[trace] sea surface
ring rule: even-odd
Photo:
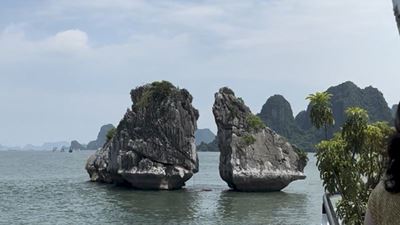
[[[0,153],[0,224],[101,224],[211,224],[244,225],[259,224],[306,225],[321,224],[321,208],[323,191],[315,163],[316,159],[312,154],[308,155],[310,159],[305,170],[307,176],[306,180],[293,182],[281,192],[269,193],[246,193],[229,191],[228,187],[219,176],[218,167],[219,153],[199,152],[200,172],[187,182],[184,189],[176,191],[141,191],[101,184],[88,182],[88,176],[84,168],[86,160],[93,151],[85,151],[69,153],[36,151],[5,151]]]

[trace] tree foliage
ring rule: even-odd
[[[364,216],[369,196],[373,188],[378,184],[384,173],[384,167],[386,160],[387,141],[394,131],[387,123],[379,122],[368,125],[368,115],[366,111],[360,108],[349,108],[346,112],[347,118],[341,132],[335,134],[332,139],[322,141],[316,146],[317,150],[317,165],[326,191],[330,193],[340,193],[342,197],[337,204],[337,210],[338,216],[342,219],[345,224],[356,225],[363,224]]]
[[[325,131],[325,136],[327,140],[328,138],[328,130],[327,132],[328,126],[334,125],[334,119],[330,101],[332,95],[326,92],[317,92],[314,94],[310,94],[306,99],[310,101],[311,108],[310,113],[310,118],[313,125],[318,129],[324,127]]]
[[[365,144],[366,134],[366,129],[368,125],[368,121],[369,119],[367,111],[361,108],[357,107],[349,107],[345,112],[347,118],[343,126],[342,131],[342,135],[346,142],[351,143],[349,150],[353,152],[353,158],[356,153],[359,153]]]

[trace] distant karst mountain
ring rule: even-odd
[[[86,150],[86,147],[82,144],[80,144],[77,140],[73,140],[72,142],[71,140],[70,149],[73,150]]]
[[[382,93],[377,89],[371,86],[369,86],[363,89],[360,88],[353,83],[348,81],[337,86],[330,87],[327,91],[328,93],[332,94],[332,100],[331,98],[332,108],[335,120],[335,125],[333,131],[337,131],[343,124],[345,120],[345,110],[349,107],[360,107],[368,111],[370,122],[383,121],[391,122],[392,118],[391,109],[389,108],[387,103]],[[299,120],[296,122],[304,128],[308,130],[312,126],[309,117],[310,106],[308,106],[305,117],[303,121]]]
[[[99,148],[103,147],[103,146],[106,142],[107,138],[106,137],[107,134],[111,129],[116,128],[111,124],[106,124],[108,125],[103,125],[100,130],[97,136],[97,139],[93,141],[89,142],[86,148],[88,150],[96,150]]]
[[[197,151],[202,152],[218,152],[219,150],[218,146],[218,142],[216,138],[210,143],[206,143],[202,142],[201,144],[197,146]]]
[[[202,143],[208,144],[212,142],[215,138],[216,136],[211,130],[206,128],[207,129],[197,129],[195,132],[195,140],[196,146],[201,144]]]
[[[392,114],[392,118],[394,119],[398,108],[398,104],[394,104],[391,109]]]
[[[64,141],[61,141],[57,142],[46,142],[41,145],[36,145],[28,144],[22,147],[18,146],[8,146],[0,145],[0,151],[7,150],[27,151],[48,151],[56,149],[60,149],[64,146],[68,146],[69,144],[68,142]]]
[[[258,115],[266,124],[278,133],[288,138],[290,142],[307,151],[314,151],[314,145],[324,138],[322,130],[316,130],[312,125],[309,118],[310,110],[310,104],[306,110],[302,111],[293,119],[293,115],[290,104],[283,96],[276,95],[269,98]],[[331,87],[326,91],[332,95],[331,101],[335,122],[335,126],[329,130],[330,137],[341,128],[345,120],[345,110],[349,107],[355,106],[363,108],[368,111],[370,122],[383,121],[392,122],[392,112],[382,94],[379,90],[371,86],[361,89],[352,82],[348,81],[339,85]]]
[[[293,112],[289,102],[281,95],[274,95],[267,100],[258,116],[263,120],[265,124],[273,129],[278,133],[286,137],[291,136],[298,128],[294,119]]]
[[[275,95],[270,97],[263,106],[261,111],[258,115],[265,124],[279,134],[285,137],[302,149],[308,149],[310,144],[308,143],[312,142],[313,137],[305,132],[304,130],[299,127],[293,115],[293,112],[290,103],[281,95]],[[303,117],[307,116],[305,112],[301,112],[299,117]]]

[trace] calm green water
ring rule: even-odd
[[[0,152],[0,224],[175,224],[288,224],[292,225],[301,224],[307,225],[314,224],[320,224],[322,191],[321,183],[318,172],[315,166],[315,158],[310,154],[310,161],[305,170],[307,176],[307,180],[294,182],[280,193],[241,193],[229,191],[226,184],[220,179],[218,172],[219,153],[199,153],[200,165],[200,172],[188,181],[185,189],[177,191],[140,191],[88,182],[88,177],[84,169],[85,161],[92,152],[57,153],[49,152],[9,152]],[[202,191],[202,189],[211,189],[211,191]]]

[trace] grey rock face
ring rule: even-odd
[[[198,171],[198,160],[195,143],[194,133],[197,127],[198,112],[192,105],[192,97],[187,90],[177,88],[168,82],[164,81],[150,84],[131,90],[131,97],[133,104],[119,124],[115,134],[109,142],[88,159],[86,167],[92,181],[111,183],[128,184],[135,188],[144,189],[180,189],[191,176]]]
[[[396,20],[399,31],[400,33],[400,0],[393,0],[393,5],[394,13]]]
[[[392,118],[395,119],[396,113],[398,108],[398,104],[394,104],[391,109],[392,114]]]
[[[97,139],[88,143],[87,148],[89,150],[96,150],[102,147],[106,142],[106,136],[109,131],[115,127],[111,124],[106,124],[108,125],[103,125],[100,130],[98,134]]]
[[[214,133],[209,129],[205,128],[207,129],[199,129],[195,131],[195,140],[196,146],[197,146],[203,143],[207,144],[212,142],[215,138],[216,137]]]
[[[70,148],[73,150],[85,150],[85,146],[84,146],[77,141],[78,140],[73,140],[72,142],[71,140]]]
[[[261,111],[258,115],[263,121],[269,127],[275,131],[279,134],[289,139],[297,132],[298,133],[300,131],[296,124],[294,119],[293,114],[290,103],[281,95],[274,95],[269,98],[263,106]]]
[[[306,157],[294,146],[289,143],[282,137],[263,125],[262,121],[252,114],[250,110],[241,99],[236,98],[233,91],[228,88],[222,88],[215,95],[215,102],[213,107],[213,111],[218,130],[218,143],[220,151],[220,160],[219,169],[221,178],[227,182],[228,186],[236,190],[243,191],[278,191],[284,188],[292,181],[305,178],[303,171],[306,164]]]

